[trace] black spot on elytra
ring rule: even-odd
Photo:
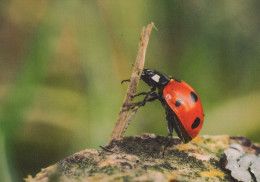
[[[181,99],[179,99],[175,102],[175,106],[178,107],[181,105]]]
[[[197,102],[198,98],[196,94],[192,91],[190,94],[191,95],[191,99],[194,103]]]
[[[198,127],[200,123],[200,118],[197,117],[194,121],[192,125],[192,129],[194,129]]]

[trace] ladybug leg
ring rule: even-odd
[[[143,106],[147,103],[145,102],[151,102],[159,98],[159,97],[155,91],[156,89],[156,87],[152,87],[148,92],[142,92],[138,94],[132,96],[132,97],[136,97],[141,95],[145,95],[145,99],[144,97],[143,101],[135,103],[130,104],[131,109],[132,109],[137,106]]]
[[[142,92],[137,94],[136,94],[130,97],[132,97],[132,98],[142,95],[149,95],[149,93],[147,92]]]
[[[166,111],[166,116],[167,124],[168,132],[169,134],[167,135],[172,136],[173,131],[174,127],[174,121],[175,117],[174,119],[171,114],[169,113],[171,112]]]
[[[125,82],[130,82],[130,79],[125,79],[127,80],[122,80],[121,83],[122,84]]]
[[[166,110],[166,117],[168,129],[169,134],[167,135],[170,137],[165,145],[163,150],[162,153],[162,158],[164,158],[166,149],[170,146],[172,139],[173,127],[174,129],[173,125],[174,127],[174,119],[176,118],[173,118],[169,111]]]
[[[148,92],[142,92],[135,95],[131,96],[132,98],[142,95],[146,95],[147,98],[150,94],[150,96],[154,94],[156,89],[156,87],[152,87]],[[147,97],[147,95],[148,95],[148,96]]]
[[[140,107],[145,105],[147,101],[148,102],[151,102],[159,98],[157,94],[155,93],[153,94],[151,94],[150,98],[149,95],[146,96],[143,101],[135,103],[133,103],[129,106],[131,106],[131,109],[136,108],[134,107],[139,106]]]
[[[164,158],[166,149],[170,146],[172,140],[172,136],[174,135],[170,134],[167,136],[171,138],[168,138],[168,140],[166,144],[163,149],[162,154],[162,158]]]

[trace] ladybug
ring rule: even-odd
[[[136,97],[142,95],[146,95],[143,101],[131,104],[132,109],[136,106],[144,106],[147,102],[151,102],[155,100],[159,100],[162,104],[165,110],[168,130],[169,136],[173,137],[172,136],[173,130],[174,129],[178,136],[182,141],[183,143],[187,143],[197,136],[202,128],[204,117],[202,105],[201,101],[194,89],[184,81],[175,78],[164,74],[154,70],[144,68],[140,78],[151,88],[148,92],[142,92],[131,97]]]

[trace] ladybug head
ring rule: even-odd
[[[142,73],[141,78],[146,84],[152,87],[154,86],[158,87],[166,85],[170,80],[167,76],[157,71],[148,69],[146,68],[144,68]]]

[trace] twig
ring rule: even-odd
[[[136,92],[137,88],[142,72],[144,66],[145,58],[146,51],[149,40],[149,37],[154,26],[154,23],[152,23],[142,29],[142,31],[140,39],[138,52],[136,60],[130,80],[130,81],[124,101],[119,114],[118,118],[111,135],[109,141],[110,143],[113,139],[117,139],[121,138],[124,132],[129,124],[130,120],[127,120],[128,114],[129,116],[130,105],[134,99],[130,96],[133,96]],[[138,110],[136,109],[135,113]],[[134,116],[130,117],[133,118],[133,117]]]
[[[123,129],[122,136],[124,134],[129,125],[131,121],[135,115],[137,111],[140,107],[141,106],[135,106],[132,110],[131,114],[129,116]],[[120,137],[122,137],[121,135]]]

